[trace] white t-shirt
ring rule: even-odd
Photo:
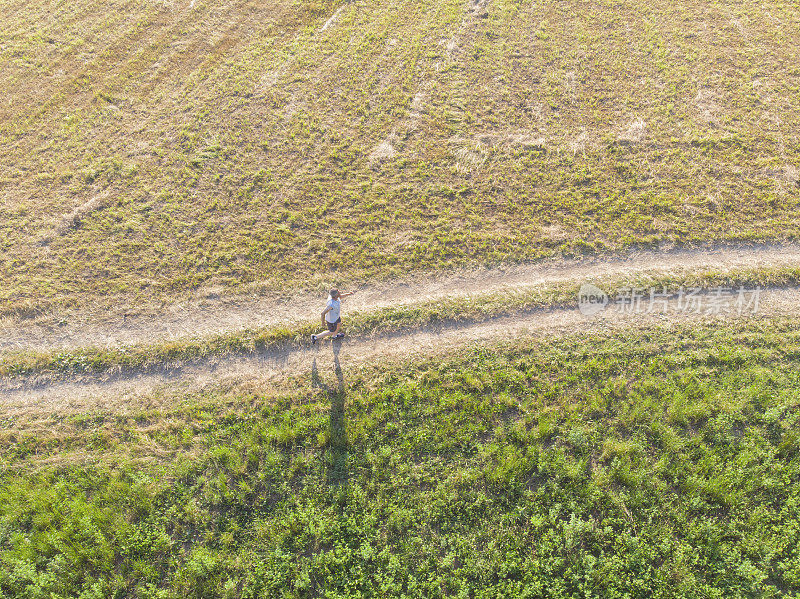
[[[329,296],[327,302],[326,307],[331,309],[325,315],[327,323],[334,323],[340,318],[341,306],[341,300],[337,299],[335,300]]]

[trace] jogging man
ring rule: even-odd
[[[317,335],[311,335],[312,344],[316,343],[319,339],[332,335],[334,340],[344,337],[344,332],[341,331],[341,299],[350,296],[355,292],[341,294],[338,289],[331,289],[330,291],[325,310],[321,313],[322,326],[327,328],[327,330]]]

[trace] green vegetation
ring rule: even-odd
[[[89,347],[72,350],[41,352],[6,352],[0,355],[0,376],[23,376],[36,373],[54,376],[102,372],[111,369],[134,371],[158,367],[166,363],[176,366],[182,362],[216,356],[251,354],[285,350],[298,344],[308,344],[308,336],[320,329],[315,321],[294,325],[241,330],[204,338],[191,338],[110,349]],[[492,318],[551,308],[577,307],[577,297],[581,282],[565,281],[542,286],[500,291],[466,297],[449,297],[416,304],[393,306],[369,312],[357,312],[347,318],[346,329],[351,338],[370,337],[400,331],[409,332],[422,329],[434,329],[458,323],[478,323]],[[723,287],[728,289],[766,287],[784,287],[800,285],[800,267],[782,267],[727,270],[697,270],[669,275],[640,273],[631,276],[596,278],[591,281],[611,293],[633,288],[644,290],[656,289],[660,292],[676,292],[682,287],[710,290]]]
[[[575,4],[490,0],[483,19],[462,0],[400,0],[240,2],[117,0],[55,2],[0,0],[0,194],[0,315],[23,315],[44,308],[170,300],[207,285],[238,290],[253,283],[290,287],[330,272],[342,281],[394,277],[411,271],[532,260],[551,255],[613,252],[643,245],[792,239],[798,235],[800,72],[792,49],[800,46],[800,17],[795,2],[600,1]],[[338,19],[322,32],[322,25],[341,7]]]
[[[785,319],[743,322],[711,329],[655,328],[545,342],[526,341],[490,350],[477,350],[443,361],[376,367],[351,374],[343,348],[333,372],[313,371],[283,390],[234,389],[197,397],[177,397],[164,409],[127,416],[103,413],[6,420],[0,441],[0,597],[719,597],[795,597],[800,595],[800,321]]]

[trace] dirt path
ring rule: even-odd
[[[357,368],[367,364],[400,360],[406,361],[433,356],[483,344],[491,344],[523,337],[552,337],[640,326],[686,322],[703,319],[740,317],[731,309],[715,317],[680,309],[675,298],[651,313],[647,313],[644,306],[635,313],[622,313],[618,306],[610,306],[604,311],[592,316],[585,316],[577,309],[549,309],[512,317],[499,317],[480,323],[453,323],[438,330],[413,331],[370,339],[356,338],[334,343],[326,342],[317,347],[296,347],[257,356],[238,356],[198,361],[154,372],[131,374],[111,374],[54,382],[34,379],[0,380],[0,404],[5,415],[10,417],[40,414],[98,410],[125,413],[179,402],[183,394],[249,382],[262,385],[284,381],[288,375],[313,376],[323,372],[323,378],[335,382],[334,374],[343,384]],[[796,289],[762,290],[755,313],[752,305],[741,317],[800,316],[800,290]]]
[[[65,315],[51,314],[29,321],[0,320],[0,352],[18,350],[45,350],[91,346],[112,347],[183,338],[198,337],[246,328],[295,324],[315,319],[325,300],[321,294],[298,293],[292,296],[274,297],[209,297],[174,305],[162,310],[143,310],[138,314],[84,312]],[[410,305],[439,298],[466,296],[501,290],[518,289],[563,281],[627,275],[636,273],[659,274],[705,269],[732,270],[745,267],[800,265],[800,245],[771,245],[764,246],[664,252],[644,251],[613,259],[564,260],[493,269],[473,270],[441,275],[417,276],[392,285],[375,285],[361,289],[357,295],[346,300],[346,311],[368,311],[391,305]]]

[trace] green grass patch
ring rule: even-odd
[[[290,388],[277,392],[234,390],[181,399],[177,407],[127,416],[101,413],[6,423],[0,456],[0,595],[10,597],[412,597],[791,597],[800,594],[800,376],[798,320],[782,319],[708,328],[654,328],[544,342],[523,342],[404,367],[375,367],[356,373],[312,371]]]

